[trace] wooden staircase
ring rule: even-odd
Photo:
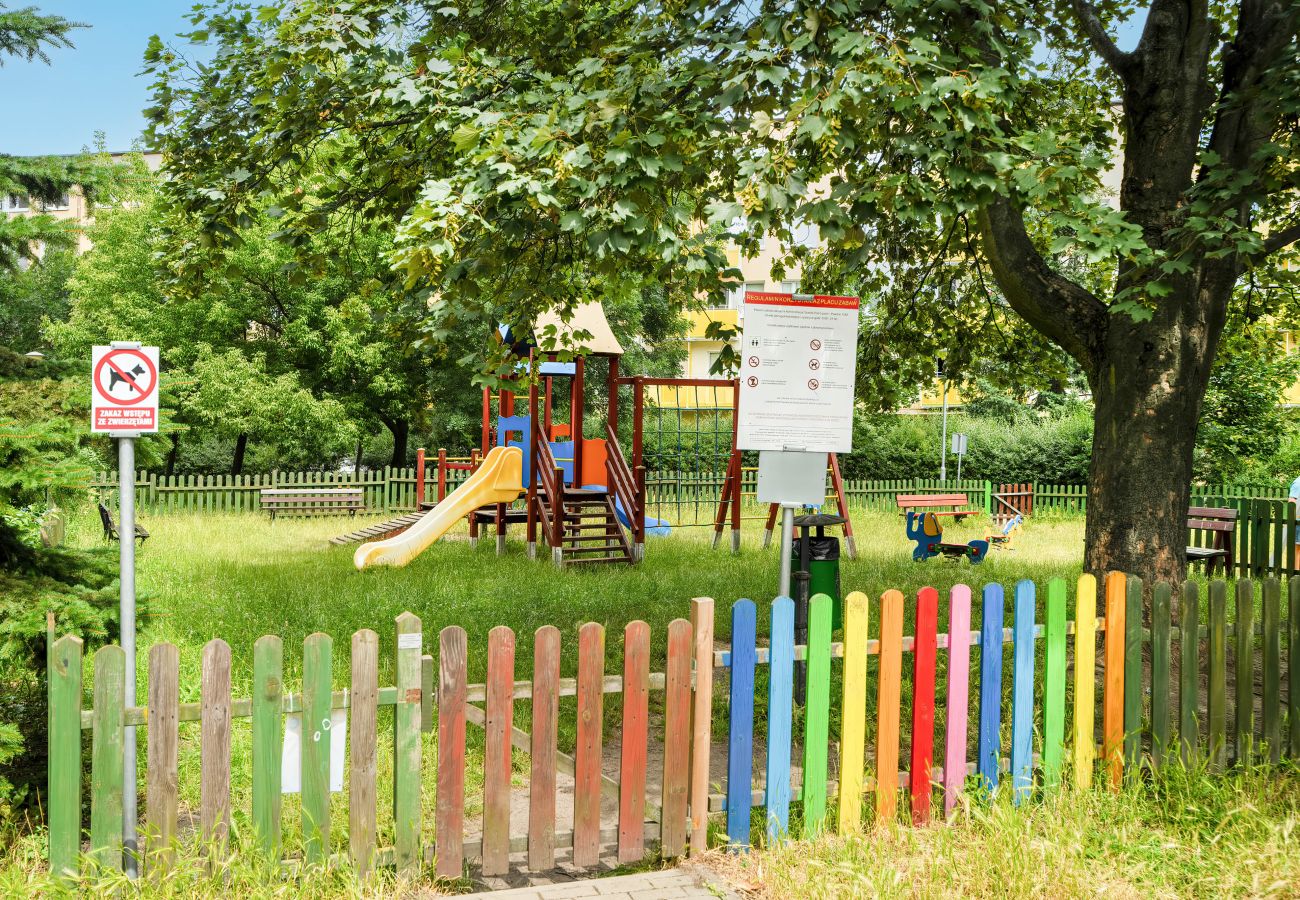
[[[577,489],[565,487],[562,499],[564,509],[561,554],[564,565],[629,564],[633,562],[632,549],[625,531],[618,521],[612,496],[608,492]]]

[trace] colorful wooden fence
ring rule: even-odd
[[[830,599],[820,594],[811,601],[808,645],[795,646],[790,601],[781,597],[770,606],[768,647],[755,643],[757,609],[746,599],[732,607],[732,647],[715,653],[715,662],[731,671],[729,771],[725,792],[713,796],[712,810],[725,811],[728,842],[748,846],[758,830],[771,841],[789,836],[791,797],[803,800],[801,838],[827,829],[827,803],[838,797],[837,832],[856,832],[865,824],[864,793],[873,799],[874,820],[893,819],[902,804],[916,825],[951,812],[964,790],[1010,791],[1016,804],[1066,781],[1087,790],[1096,776],[1114,789],[1149,766],[1202,763],[1219,770],[1232,763],[1300,758],[1300,576],[1288,582],[1284,625],[1283,588],[1279,580],[1237,581],[1232,603],[1227,582],[1213,581],[1203,599],[1195,582],[1184,585],[1175,608],[1169,585],[1156,585],[1146,600],[1151,625],[1143,627],[1144,587],[1140,580],[1112,572],[1101,587],[1105,615],[1097,616],[1098,585],[1090,574],[1077,580],[1072,605],[1066,580],[1054,579],[1041,591],[1029,580],[1015,585],[1009,604],[1000,584],[985,585],[973,610],[971,587],[957,584],[946,597],[948,633],[936,631],[940,598],[933,587],[917,592],[909,635],[904,636],[905,597],[889,590],[875,603],[859,592],[845,597],[843,642],[830,640]],[[768,667],[765,780],[751,784],[749,762],[754,753],[756,667]],[[803,771],[792,774],[790,760],[797,757],[790,696],[794,659],[807,661],[807,706],[803,714]],[[839,745],[839,783],[828,781],[827,749]],[[834,702],[839,704],[839,734],[827,734]],[[1099,684],[1094,663],[1100,638],[1104,673]],[[868,620],[879,616],[879,639],[868,638]],[[910,686],[910,703],[903,703],[902,684]],[[946,654],[943,679],[935,662]],[[874,753],[863,738],[872,731]],[[755,811],[765,824],[756,830]]]
[[[91,731],[89,857],[106,870],[123,865],[124,728],[145,727],[144,871],[172,866],[179,829],[178,749],[181,723],[198,722],[202,765],[198,837],[206,853],[221,853],[230,832],[232,778],[246,776],[251,783],[252,846],[273,860],[282,858],[282,742],[286,714],[301,714],[301,861],[312,866],[346,855],[360,872],[386,864],[408,873],[431,861],[439,877],[460,878],[467,860],[479,860],[483,874],[505,873],[511,853],[526,853],[529,869],[553,868],[557,849],[571,848],[575,865],[593,866],[607,850],[622,864],[640,860],[653,839],[667,858],[703,847],[707,804],[713,633],[712,600],[692,601],[692,621],[675,620],[667,627],[665,672],[650,672],[651,628],[642,621],[626,626],[622,669],[607,668],[604,625],[589,623],[579,629],[577,678],[560,678],[561,633],[549,625],[534,634],[532,681],[515,681],[516,639],[510,628],[496,627],[486,636],[487,681],[470,685],[467,675],[471,644],[464,628],[446,627],[438,637],[437,658],[425,654],[420,618],[406,612],[396,619],[390,650],[396,684],[379,686],[379,635],[366,629],[352,636],[349,689],[335,690],[332,638],[318,632],[303,641],[301,691],[292,693],[284,683],[284,647],[279,637],[265,635],[253,645],[253,697],[231,700],[231,647],[217,638],[203,648],[199,703],[180,703],[180,656],[174,644],[155,644],[148,653],[147,705],[135,706],[124,697],[124,652],[117,646],[102,647],[93,658],[93,707],[83,710],[82,641],[73,635],[60,638],[50,648],[49,860],[53,871],[75,875],[80,869],[82,840],[82,731]],[[392,709],[392,844],[378,846],[379,714]],[[466,822],[466,724],[481,726],[485,733],[481,828],[472,836]],[[347,741],[349,767],[347,836],[331,834],[330,749],[334,740]],[[527,833],[511,833],[512,747],[532,755]],[[422,732],[437,728],[434,841],[422,833]],[[620,777],[615,781],[602,772],[606,694],[622,694]],[[252,717],[251,771],[232,771],[231,720]],[[557,747],[561,697],[576,697],[577,752],[570,757]],[[557,822],[557,771],[575,779],[573,821]],[[648,752],[652,739],[664,748],[660,792],[647,798]],[[513,707],[521,698],[531,701],[531,734],[516,726]],[[601,799],[606,793],[618,798],[617,820],[601,821]],[[662,724],[650,726],[649,693],[662,693]],[[347,735],[331,734],[332,711],[348,709]]]
[[[254,696],[231,700],[231,649],[219,639],[204,647],[199,703],[179,703],[179,652],[170,644],[155,645],[148,654],[147,706],[126,702],[122,649],[105,646],[94,655],[92,709],[83,709],[81,641],[68,635],[51,647],[49,840],[52,869],[74,874],[80,865],[82,732],[91,731],[89,855],[108,869],[121,866],[124,728],[146,727],[145,870],[172,865],[178,830],[179,723],[199,722],[202,761],[199,835],[210,849],[228,841],[233,775],[251,778],[252,847],[273,858],[282,858],[280,783],[284,714],[302,713],[301,860],[320,865],[345,853],[362,872],[380,864],[410,872],[431,861],[439,876],[458,878],[475,859],[485,874],[505,872],[512,854],[526,854],[527,869],[549,869],[564,847],[578,866],[639,860],[656,839],[665,858],[705,848],[709,813],[719,813],[730,845],[797,835],[851,832],[904,811],[915,825],[948,816],[961,798],[1008,790],[1017,804],[1064,784],[1087,790],[1096,779],[1114,788],[1145,770],[1176,763],[1222,769],[1230,764],[1300,758],[1300,579],[1185,584],[1178,593],[1112,572],[1100,586],[1093,577],[1004,586],[923,588],[913,600],[892,589],[875,601],[858,591],[845,597],[843,640],[833,640],[829,598],[812,598],[806,646],[794,644],[794,603],[779,597],[762,614],[750,599],[730,607],[730,648],[715,651],[713,600],[692,600],[691,621],[675,620],[667,628],[664,672],[650,673],[650,628],[640,621],[625,627],[621,665],[607,663],[605,626],[589,622],[578,630],[576,678],[561,678],[560,630],[543,626],[533,637],[533,679],[516,681],[517,637],[504,626],[490,630],[480,651],[463,628],[448,627],[439,634],[437,656],[424,655],[420,620],[407,612],[397,618],[393,635],[394,685],[378,686],[379,637],[367,629],[352,636],[349,690],[333,691],[332,639],[317,633],[304,640],[301,692],[286,690],[282,640],[263,636],[253,647]],[[329,762],[331,709],[349,709],[348,835],[330,834]],[[393,845],[377,846],[378,715],[393,707]],[[477,837],[466,823],[466,725],[485,731],[481,825]],[[725,678],[727,774],[718,792],[709,793],[715,670]],[[511,747],[531,755],[527,832],[510,831]],[[421,793],[421,731],[437,727],[437,788],[430,802]],[[231,723],[252,717],[251,772],[231,772]],[[575,697],[576,752],[569,756],[557,747],[561,697]],[[617,779],[604,774],[606,717],[618,714],[620,737]],[[574,779],[573,821],[557,821],[557,774]],[[649,747],[662,745],[661,790],[647,792]],[[800,721],[794,714],[795,661],[806,663],[805,707]],[[487,657],[486,684],[468,683],[470,652]],[[529,700],[531,734],[515,724],[517,700]],[[426,802],[435,808],[433,842],[420,829]],[[617,817],[602,819],[601,795],[617,798]]]

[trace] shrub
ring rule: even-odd
[[[963,415],[949,415],[948,435],[959,432],[968,434],[968,452],[962,463],[962,478],[1005,482],[1086,483],[1088,473],[1092,432],[1091,417],[1083,410],[1073,410],[1059,416],[1028,416],[1012,421],[1002,416],[974,418]],[[939,478],[942,422],[938,416],[861,415],[855,423],[853,452],[840,460],[846,479]],[[948,454],[948,476],[956,478],[957,458]]]

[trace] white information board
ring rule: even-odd
[[[799,450],[822,453],[851,451],[859,310],[859,298],[747,292],[741,345],[740,392],[737,445],[740,450]]]
[[[825,453],[794,451],[760,451],[756,491],[759,504],[775,503],[794,506],[820,506],[826,502],[826,479],[827,457]]]
[[[158,432],[159,352],[157,347],[143,347],[136,344],[116,344],[112,346],[94,346],[92,352],[92,387],[91,422],[92,432],[103,432],[122,436]]]

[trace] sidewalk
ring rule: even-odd
[[[702,867],[691,867],[645,872],[635,874],[479,893],[468,896],[498,900],[564,900],[590,898],[594,900],[693,900],[713,900],[738,897],[723,880]]]

